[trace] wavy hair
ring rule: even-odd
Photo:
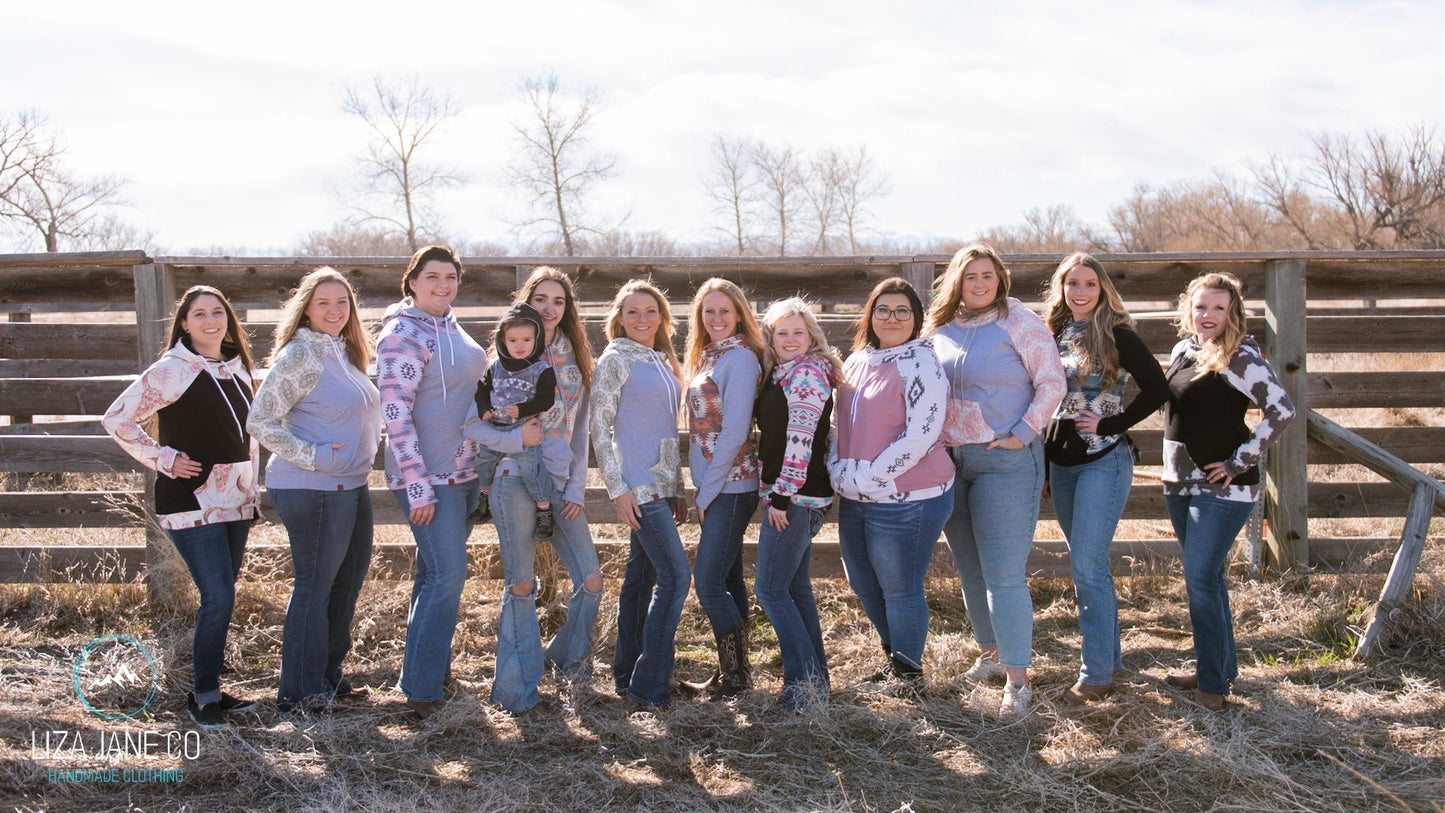
[[[796,316],[802,320],[810,338],[806,353],[821,356],[827,360],[830,370],[830,383],[835,384],[841,379],[842,362],[837,351],[831,346],[814,313],[812,304],[801,297],[796,296],[772,303],[763,315],[760,325],[765,344],[764,374],[768,375],[778,363],[773,346],[773,331],[778,323],[784,319]]]
[[[966,319],[979,316],[991,310],[1002,320],[1009,314],[1007,300],[1011,286],[1011,275],[998,253],[990,246],[981,242],[976,242],[957,250],[944,272],[934,283],[932,303],[927,318],[926,331],[931,334],[957,317],[961,308]],[[994,300],[984,308],[974,311],[963,308],[962,297],[964,270],[972,262],[980,259],[988,260],[995,267],[999,280],[998,288]]]
[[[672,314],[665,294],[649,280],[635,279],[623,285],[615,296],[605,320],[605,332],[609,341],[626,337],[626,333],[621,321],[623,303],[634,294],[647,294],[657,302],[662,321],[655,336],[653,349],[664,354],[675,375],[681,380],[682,374],[673,341],[674,327]]]
[[[197,298],[202,295],[209,295],[219,299],[227,315],[227,325],[222,343],[230,342],[236,348],[248,375],[253,375],[255,367],[246,330],[241,325],[230,302],[220,290],[208,285],[195,285],[186,290],[177,302],[171,322],[166,349],[173,347],[182,337],[187,335],[182,325],[187,313]]]
[[[1198,341],[1200,348],[1196,356],[1197,377],[1225,369],[1242,344],[1246,334],[1247,326],[1244,311],[1242,282],[1232,274],[1221,272],[1213,272],[1196,277],[1179,297],[1176,321],[1180,337],[1193,337]],[[1226,324],[1218,336],[1208,340],[1201,339],[1194,328],[1193,317],[1193,298],[1204,290],[1226,291],[1231,296]]]
[[[514,304],[529,303],[539,285],[544,282],[555,282],[564,290],[565,307],[558,327],[571,343],[576,363],[581,374],[584,388],[590,388],[594,365],[591,346],[579,313],[574,286],[570,278],[558,269],[550,266],[539,266],[531,272],[515,298]]]
[[[410,259],[405,269],[401,286],[401,291],[404,297],[412,297],[413,293],[409,284],[418,277],[423,267],[429,262],[438,261],[452,265],[456,270],[459,284],[463,274],[463,267],[458,257],[449,247],[441,245],[428,245],[415,252]]]
[[[1087,252],[1075,252],[1062,261],[1050,278],[1045,301],[1047,325],[1056,339],[1074,318],[1066,300],[1065,283],[1068,273],[1079,266],[1093,271],[1099,281],[1100,295],[1083,336],[1073,344],[1073,350],[1084,360],[1083,369],[1100,372],[1102,389],[1109,389],[1116,383],[1120,366],[1119,355],[1113,333],[1118,325],[1134,328],[1134,322],[1110,277],[1098,260]]]
[[[712,342],[703,321],[704,298],[710,293],[719,292],[727,296],[733,307],[737,318],[736,335],[740,337],[744,345],[755,354],[760,364],[764,363],[765,343],[752,308],[743,290],[737,284],[722,278],[714,277],[705,281],[697,290],[692,301],[689,322],[684,365],[688,380],[695,374],[705,349]]]
[[[275,328],[273,347],[267,362],[268,366],[273,366],[285,346],[292,341],[298,328],[303,326],[310,327],[306,313],[320,284],[328,282],[338,283],[345,287],[349,306],[348,318],[340,334],[347,346],[347,354],[350,361],[361,372],[366,373],[373,356],[372,340],[361,319],[354,289],[347,279],[332,267],[322,266],[304,276],[283,307],[281,318]]]

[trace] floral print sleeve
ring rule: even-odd
[[[247,429],[260,443],[281,457],[308,471],[315,471],[316,445],[301,439],[290,431],[286,419],[293,408],[318,385],[324,364],[324,356],[319,347],[300,341],[292,341],[286,346],[265,378],[251,407]]]
[[[176,449],[159,445],[144,429],[141,425],[158,411],[179,399],[195,378],[197,371],[183,364],[164,358],[144,372],[121,393],[107,410],[102,419],[102,426],[128,454],[147,467],[174,480],[172,468],[178,453]]]
[[[1055,410],[1067,392],[1067,384],[1056,341],[1042,320],[1021,306],[1011,310],[1010,316],[1005,322],[1005,327],[1024,366],[1033,381],[1034,393],[1026,411],[1009,433],[1027,445],[1042,433],[1049,423]]]
[[[594,370],[591,399],[590,432],[599,470],[608,491],[609,498],[614,500],[629,490],[621,470],[621,465],[613,441],[613,430],[618,408],[621,390],[629,375],[631,360],[618,353],[603,353]]]

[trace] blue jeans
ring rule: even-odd
[[[248,519],[181,529],[168,529],[168,533],[190,572],[199,593],[200,602],[193,635],[193,688],[198,705],[221,700],[219,679],[228,630],[234,608],[235,582],[241,570],[250,524]]]
[[[268,494],[287,529],[294,572],[293,588],[287,608],[282,641],[278,701],[298,704],[330,700],[342,677],[341,665],[351,647],[351,627],[356,603],[369,569],[373,543],[372,506],[368,487],[363,486],[346,491],[291,489],[268,489]]]
[[[739,493],[721,493],[707,506],[695,555],[694,587],[699,603],[707,614],[715,634],[726,632],[747,622],[749,615],[749,598],[743,573],[743,539],[760,498],[756,490]]]
[[[552,478],[545,468],[541,446],[524,447],[521,452],[503,453],[497,452],[483,444],[479,444],[479,451],[475,463],[479,481],[484,486],[493,482],[498,464],[503,458],[509,458],[514,461],[518,476],[534,503],[550,501],[555,489]]]
[[[951,449],[957,472],[953,512],[944,529],[960,579],[966,608],[978,645],[997,644],[1000,664],[1015,667],[1031,666],[1032,604],[1026,577],[1028,556],[1034,539],[1044,475],[1042,440],[1038,438],[1022,449],[986,448],[986,444],[969,444]]]
[[[1231,501],[1209,496],[1166,496],[1166,506],[1182,550],[1184,574],[1197,664],[1198,689],[1222,695],[1230,694],[1229,681],[1238,675],[1234,632],[1227,588],[1226,569],[1228,555],[1238,534],[1247,520],[1254,506],[1252,502]]]
[[[443,699],[443,681],[450,670],[451,646],[457,621],[460,599],[466,581],[468,558],[466,542],[471,528],[467,517],[477,505],[480,481],[473,480],[459,484],[433,486],[437,501],[432,522],[426,526],[410,524],[417,545],[415,573],[409,607],[407,633],[399,687],[410,701],[427,702]],[[410,510],[404,489],[392,491],[405,514]]]
[[[838,525],[840,549],[846,576],[866,614],[879,633],[881,645],[891,656],[920,669],[930,615],[922,584],[940,534],[954,502],[952,489],[940,495],[921,501],[873,503],[840,498]]]
[[[691,574],[688,561],[673,519],[673,510],[669,499],[657,499],[640,504],[642,530],[631,532],[631,548],[618,606],[618,641],[613,675],[619,688],[625,687],[629,697],[650,706],[666,706],[670,703],[669,684],[674,664],[676,631],[686,598]]]
[[[601,591],[591,592],[584,587],[589,576],[599,572],[598,559],[585,514],[569,520],[561,518],[561,499],[553,489],[545,494],[558,510],[552,546],[566,566],[573,587],[565,623],[543,652],[536,606],[537,588],[535,577],[535,500],[519,477],[505,476],[496,480],[490,491],[490,506],[498,534],[505,579],[498,629],[495,675],[490,696],[492,702],[516,714],[531,708],[540,700],[537,689],[547,661],[564,673],[579,678],[591,677],[592,632],[599,608]],[[526,595],[513,594],[511,586],[532,582],[532,591]]]
[[[755,589],[759,602],[769,617],[778,640],[784,671],[784,693],[795,684],[811,684],[827,687],[829,680],[818,611],[810,579],[811,541],[825,521],[826,509],[810,508],[794,504],[787,509],[788,527],[780,532],[764,519],[758,543],[755,576]]]
[[[1123,667],[1116,594],[1109,551],[1131,487],[1133,467],[1133,448],[1127,441],[1122,440],[1101,458],[1078,466],[1050,465],[1051,496],[1056,516],[1068,543],[1073,580],[1076,588],[1080,630],[1082,636],[1080,682],[1093,685],[1107,685],[1113,683],[1113,673]]]

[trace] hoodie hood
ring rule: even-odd
[[[540,359],[544,351],[544,330],[540,314],[532,307],[525,303],[518,303],[505,312],[498,322],[492,336],[492,346],[498,358],[524,362],[529,365]],[[530,354],[524,359],[515,359],[507,351],[503,337],[504,329],[520,322],[530,323],[535,329],[533,348]]]
[[[416,306],[411,298],[408,297],[387,307],[382,318],[382,325],[397,319],[408,319],[418,321],[430,326],[435,330],[441,327],[457,325],[453,309],[449,308],[443,316],[435,316]]]

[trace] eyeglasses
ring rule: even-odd
[[[906,306],[902,306],[895,308],[889,308],[881,305],[875,307],[872,312],[872,317],[882,321],[888,321],[891,319],[901,322],[913,319],[913,312],[911,308]]]

